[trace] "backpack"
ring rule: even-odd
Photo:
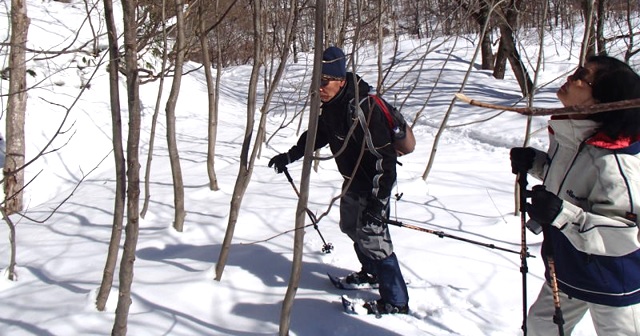
[[[387,120],[389,128],[392,134],[393,144],[398,156],[406,155],[414,151],[416,143],[416,139],[410,126],[406,122],[402,114],[398,110],[398,109],[390,105],[380,97],[377,95],[373,94],[368,96],[370,96],[380,108],[383,112]]]

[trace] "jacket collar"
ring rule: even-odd
[[[631,137],[627,136],[619,137],[614,139],[605,134],[601,132],[599,132],[587,140],[587,144],[592,145],[596,147],[614,150],[628,150],[637,153],[640,146],[640,136]]]
[[[598,124],[594,121],[586,119],[575,120],[573,119],[551,119],[549,122],[549,133],[553,135],[558,143],[576,148],[577,148],[587,139],[591,137],[596,133],[596,129]]]
[[[549,121],[549,132],[554,135],[558,142],[566,145],[579,146],[583,141],[588,145],[600,148],[612,150],[619,150],[635,154],[640,152],[640,135],[633,137],[622,137],[612,138],[602,132],[596,132],[598,123],[594,121],[586,119],[579,120],[565,119],[553,119]]]

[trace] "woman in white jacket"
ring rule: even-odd
[[[531,200],[526,209],[530,218],[540,224],[544,231],[543,254],[552,251],[560,294],[560,306],[565,321],[554,321],[555,307],[550,283],[549,266],[545,259],[547,280],[540,291],[538,298],[530,307],[527,320],[527,335],[559,335],[558,324],[562,326],[566,335],[570,335],[576,324],[589,311],[597,334],[601,336],[621,335],[640,336],[640,233],[637,216],[640,212],[640,108],[634,108],[588,115],[574,115],[566,117],[552,117],[549,123],[549,149],[545,152],[530,148],[513,148],[510,153],[513,173],[528,173],[543,181],[544,189],[537,186],[527,193]],[[640,77],[625,63],[607,56],[595,56],[588,59],[584,67],[579,67],[558,91],[557,95],[563,106],[586,105],[640,98]]]

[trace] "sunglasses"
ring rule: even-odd
[[[586,80],[586,77],[589,75],[590,71],[586,68],[582,66],[578,66],[574,73],[567,78],[571,81],[575,81],[580,80],[585,83],[589,86],[592,86],[593,83]]]
[[[322,76],[320,82],[320,87],[322,88],[327,86],[332,81],[341,81],[345,79],[343,78],[334,77],[328,76]]]

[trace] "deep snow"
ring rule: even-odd
[[[172,229],[173,195],[164,133],[165,117],[160,117],[151,179],[151,202],[148,214],[141,223],[128,331],[130,335],[265,335],[278,333],[280,310],[291,269],[293,233],[277,235],[293,228],[297,197],[287,179],[266,167],[269,158],[295,144],[297,120],[277,133],[261,153],[246,193],[227,267],[220,282],[212,280],[227,222],[246,117],[246,96],[250,65],[224,69],[222,79],[216,165],[221,190],[209,191],[206,167],[206,90],[202,68],[184,77],[177,109],[177,130],[185,191],[187,216],[182,234]],[[108,335],[112,328],[117,295],[115,287],[104,313],[94,308],[95,292],[101,280],[110,235],[115,185],[111,149],[111,126],[105,61],[97,57],[98,71],[72,110],[53,146],[60,149],[42,158],[27,169],[27,180],[36,177],[26,192],[27,218],[13,217],[17,224],[19,281],[0,280],[0,335]],[[404,275],[409,281],[411,316],[350,316],[341,311],[340,294],[366,299],[377,297],[376,291],[341,291],[332,287],[325,274],[345,275],[359,267],[348,238],[339,231],[337,201],[318,225],[324,237],[336,247],[330,255],[321,252],[322,242],[311,226],[306,230],[304,266],[291,321],[291,335],[519,335],[522,318],[522,278],[519,255],[406,228],[390,228]],[[509,170],[508,149],[523,144],[526,118],[512,113],[500,113],[457,103],[439,145],[431,173],[426,181],[421,178],[432,148],[435,135],[454,93],[458,91],[474,53],[472,41],[450,39],[426,57],[422,71],[414,70],[384,97],[401,100],[415,86],[402,111],[412,121],[437,81],[436,87],[413,131],[419,140],[415,152],[399,160],[397,191],[404,196],[392,204],[394,220],[517,251],[520,247],[520,218],[514,215],[514,177]],[[78,67],[86,58],[71,54],[47,60],[31,60],[28,65],[39,75],[28,80],[39,87],[29,91],[27,157],[32,158],[57,129],[79,91],[82,78],[89,78],[96,67]],[[47,50],[82,44],[89,37],[88,25],[80,27],[83,5],[28,0],[30,18],[29,45]],[[547,35],[536,106],[559,106],[554,93],[577,63],[578,47],[560,44],[560,39]],[[312,55],[300,54],[300,64],[289,64],[266,127],[270,137],[299,107],[309,86]],[[511,74],[500,82],[474,64],[464,92],[471,97],[510,105],[519,101],[518,85]],[[312,174],[309,207],[317,215],[327,211],[332,198],[340,193],[341,177],[332,161],[322,161]],[[529,233],[526,240],[533,258],[528,258],[527,301],[532,303],[542,282],[543,266],[539,256],[540,238]],[[141,159],[146,159],[150,124],[156,98],[157,82],[142,86],[143,127]],[[404,39],[398,52],[406,59],[391,77],[397,80],[425,51],[426,41]],[[360,52],[357,71],[370,83],[375,84],[376,64],[374,48]],[[546,145],[545,117],[533,119],[533,145],[542,148]],[[0,270],[8,266],[9,248],[7,240],[0,247]],[[573,335],[594,335],[588,316]],[[45,220],[83,177],[83,183],[49,219]],[[290,164],[290,172],[299,186],[301,163]],[[527,55],[535,61],[536,42],[527,45]],[[384,48],[385,65],[390,63],[391,44]],[[450,51],[452,55],[439,81],[438,75]],[[7,225],[0,225],[0,236],[8,237]],[[75,31],[80,31],[80,39],[71,43]],[[123,103],[126,110],[126,93],[122,87]],[[188,71],[199,65],[188,63]]]

